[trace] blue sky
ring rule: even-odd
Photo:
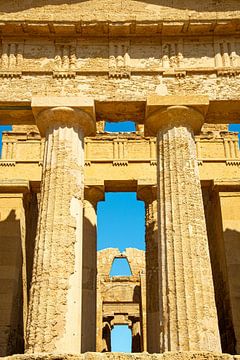
[[[145,249],[145,217],[144,202],[136,200],[136,193],[105,193],[105,202],[99,202],[97,209],[98,215],[98,239],[97,246],[98,250],[110,247],[116,247],[123,251],[127,247],[135,247],[139,249]],[[112,330],[112,351],[131,352],[131,331],[125,326],[119,326]],[[121,131],[125,132],[134,131],[133,123],[129,122],[123,123],[106,123],[106,131]],[[113,265],[111,272],[111,276],[129,273],[129,268],[126,262],[117,261]],[[232,131],[240,131],[240,124],[235,124],[228,127]],[[10,127],[0,126],[0,141],[1,139],[1,132],[4,130],[10,130]]]
[[[144,202],[136,200],[136,193],[120,193],[105,193],[105,201],[99,202],[97,207],[98,219],[98,250],[111,247],[118,247],[120,251],[124,251],[126,247],[134,247],[140,249],[144,249],[144,222],[145,211],[144,208]]]

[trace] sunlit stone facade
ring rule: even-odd
[[[237,133],[228,131],[228,124],[240,122],[240,37],[239,32],[240,4],[232,0],[181,1],[151,0],[88,0],[20,1],[0,2],[1,59],[0,64],[0,124],[13,126],[12,131],[3,134],[0,171],[0,356],[15,355],[16,359],[68,357],[72,354],[79,359],[116,358],[113,353],[99,354],[110,350],[109,335],[114,324],[127,324],[132,330],[132,350],[140,355],[120,354],[121,358],[219,359],[236,357],[240,352],[240,157]],[[96,255],[97,202],[104,201],[104,193],[110,191],[133,191],[146,204],[146,254],[129,248],[121,255],[115,248]],[[132,269],[132,276],[111,280],[109,273],[113,258],[126,256]],[[123,121],[130,119],[136,123],[136,132],[111,134],[104,131],[104,121]]]

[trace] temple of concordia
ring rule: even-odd
[[[12,125],[12,130],[3,135],[2,157],[0,161],[0,356],[10,359],[112,359],[227,360],[240,359],[240,297],[240,156],[237,133],[228,131],[228,123],[240,123],[240,1],[234,0],[0,0],[0,90],[0,125]],[[136,192],[139,199],[146,203],[146,254],[128,248],[123,255],[113,248],[96,253],[96,206],[108,191]],[[111,353],[110,332],[114,324],[126,324],[132,329],[132,354]],[[132,270],[131,277],[109,278],[109,272],[113,258],[127,257]],[[136,123],[136,132],[111,134],[104,132],[104,121],[116,122],[130,120]]]

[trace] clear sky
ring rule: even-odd
[[[98,250],[111,247],[117,247],[122,252],[128,247],[132,247],[144,250],[145,248],[144,232],[145,216],[144,201],[137,201],[136,197],[136,193],[127,193],[129,192],[122,193],[116,192],[118,193],[105,193],[105,201],[99,202],[97,207],[98,237],[97,245]]]
[[[127,247],[135,247],[139,249],[145,249],[145,217],[144,202],[136,200],[136,193],[105,193],[105,202],[100,202],[97,209],[98,215],[98,239],[97,246],[98,250],[110,247],[116,247],[123,251]],[[112,351],[131,352],[131,331],[125,326],[119,326],[112,330]],[[125,123],[107,123],[106,127],[106,131],[120,131],[124,132],[135,131],[133,124],[134,123],[129,122]],[[115,261],[110,274],[112,276],[129,274],[130,272],[127,262]],[[236,124],[229,126],[230,131],[240,131],[240,125]],[[3,130],[10,130],[10,127],[4,127],[0,126],[0,137]]]

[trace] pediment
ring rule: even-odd
[[[15,0],[0,0],[0,20],[31,20],[35,21],[40,20],[51,21],[77,21],[81,20],[86,21],[107,21],[105,20],[116,21],[134,20],[141,21],[178,20],[185,20],[189,18],[203,19],[206,18],[224,18],[233,17],[235,18],[240,16],[240,6],[238,0],[217,0],[218,4],[213,0],[204,0],[204,3],[197,0],[102,0],[23,0],[19,1]]]

